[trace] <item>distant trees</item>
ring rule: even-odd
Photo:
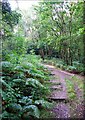
[[[16,10],[14,11],[13,12],[8,1],[6,0],[4,2],[4,0],[1,2],[2,10],[2,18],[1,23],[2,21],[1,28],[2,44],[2,60],[4,60],[8,59],[8,54],[13,54],[11,53],[18,54],[23,54],[23,53],[25,49],[26,48],[22,46],[24,46],[24,39],[26,39],[21,36],[16,34],[14,34],[14,29],[19,23],[21,16],[21,14],[17,11]]]
[[[7,38],[7,34],[9,36],[11,32],[12,29],[13,31],[13,27],[18,24],[19,20],[21,16],[21,14],[15,11],[12,11],[10,5],[8,1],[4,1],[4,0],[1,2],[2,8],[2,23],[4,32],[4,36],[5,34]]]
[[[17,37],[17,40],[13,39],[11,40],[12,32],[14,27],[18,24],[18,31],[17,36],[21,36],[25,38],[25,40],[20,40],[23,41],[21,45],[25,45],[25,49],[28,45],[27,51],[29,54],[32,49],[34,49],[35,54],[40,54],[44,60],[44,57],[57,57],[61,59],[68,65],[72,65],[73,63],[73,61],[78,61],[82,63],[84,62],[84,56],[83,33],[84,29],[83,24],[83,2],[60,2],[40,2],[38,6],[34,6],[32,10],[33,11],[33,15],[27,15],[29,14],[25,11],[22,11],[23,16],[19,23],[19,20],[21,17],[20,13],[16,12],[17,11],[12,11],[8,2],[3,2],[2,0],[2,12],[3,26],[2,26],[4,33],[3,38],[5,39],[8,35],[8,37],[13,43],[13,45],[16,44],[14,41],[20,42]],[[12,45],[9,43],[5,43],[4,41],[5,44],[5,46],[9,44],[9,45],[12,49]],[[14,45],[16,46],[15,48],[18,46]]]
[[[72,65],[73,61],[78,61],[83,62],[83,53],[84,49],[83,46],[83,42],[82,35],[83,35],[80,31],[82,30],[83,26],[83,2],[77,2],[77,4],[74,0],[74,2],[64,2],[60,3],[54,2],[45,2],[39,3],[41,4],[33,9],[36,11],[36,15],[37,17],[33,22],[33,27],[34,27],[36,32],[38,33],[38,37],[35,38],[35,42],[36,41],[39,48],[43,50],[44,55],[49,56],[57,56],[63,60],[67,65]],[[55,54],[56,55],[53,55],[54,51],[56,51]],[[41,47],[42,46],[44,47]]]

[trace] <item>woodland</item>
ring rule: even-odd
[[[58,116],[61,112],[56,111],[57,107],[55,108],[57,104],[61,105],[60,101],[66,101],[65,105],[62,106],[62,117],[69,118],[78,118],[78,117],[82,118],[84,109],[83,109],[83,85],[85,70],[85,56],[84,52],[85,46],[84,42],[85,34],[84,32],[85,28],[85,19],[84,12],[85,2],[64,2],[66,1],[58,2],[51,2],[53,1],[46,2],[45,0],[37,5],[33,5],[29,15],[28,11],[21,11],[18,6],[16,10],[12,10],[10,3],[6,0],[1,0],[0,5],[1,13],[0,11],[1,21],[1,28],[0,32],[1,44],[1,68],[0,72],[1,74],[0,91],[2,100],[1,101],[2,105],[0,105],[0,110],[2,113],[0,117],[3,120],[30,120],[41,119],[45,120],[45,118],[62,118]],[[55,76],[56,81],[59,80],[59,74],[61,78],[59,86],[61,83],[66,89],[67,95],[69,100],[67,98],[63,98],[61,93],[61,98],[56,95],[56,100],[54,100],[54,96],[52,96],[52,100],[49,96],[55,88],[49,89],[54,86],[52,86],[53,82],[51,82]],[[64,116],[64,112],[69,109],[70,108],[70,112],[69,115]],[[80,102],[82,105],[78,108],[75,107],[75,103],[78,106]],[[70,107],[71,102],[71,108],[69,107],[66,109],[67,101]],[[56,86],[56,91],[59,91],[58,86]],[[68,74],[72,77],[67,76],[65,77],[66,74]],[[81,111],[78,110],[82,109]],[[77,113],[74,112],[77,111]]]

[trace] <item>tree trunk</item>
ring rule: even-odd
[[[42,59],[44,60],[44,53],[43,49],[40,49],[39,52]]]

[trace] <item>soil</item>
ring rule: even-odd
[[[81,82],[83,83],[84,77],[70,73],[69,73],[65,71],[60,70],[51,65],[45,65],[45,68],[46,66],[48,70],[51,71],[51,75],[53,76],[51,80],[50,81],[52,84],[50,88],[51,89],[51,93],[49,97],[49,99],[53,100],[54,102],[55,100],[55,105],[51,110],[51,114],[53,111],[54,117],[55,119],[60,118],[62,119],[67,118],[65,119],[70,118],[76,119],[74,118],[81,119],[83,120],[84,118],[84,105],[83,90],[80,89],[78,85],[78,82],[74,81],[73,82],[72,79],[73,75],[74,76],[78,77]],[[67,88],[66,80],[65,79],[71,80],[73,83],[74,85],[74,91],[76,95],[76,98],[74,99],[70,99],[68,95]]]

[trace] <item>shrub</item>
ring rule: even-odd
[[[19,120],[22,118],[24,119],[39,118],[40,112],[39,107],[35,101],[40,100],[41,100],[41,96],[43,100],[44,99],[46,98],[45,96],[48,92],[49,91],[47,87],[44,86],[44,81],[47,80],[48,80],[48,76],[49,74],[46,68],[43,67],[40,63],[39,57],[31,55],[27,55],[25,56],[21,56],[18,58],[18,62],[17,63],[15,58],[13,62],[11,62],[11,56],[9,59],[10,62],[6,61],[2,61],[2,65],[3,71],[1,83],[2,83],[2,94],[1,92],[2,100],[3,109],[2,112],[2,119],[4,120],[8,119],[12,120],[16,119]],[[44,100],[44,104],[42,101],[37,101],[41,103],[42,108],[45,108],[45,105],[43,105],[48,103],[46,102],[48,101]],[[29,58],[32,57],[32,59]]]
[[[23,109],[23,117],[22,115],[23,119],[30,119],[30,117],[32,117],[39,118],[40,114],[40,112],[37,106],[33,105],[28,105],[30,106],[25,106]]]
[[[74,61],[73,64],[77,69],[77,70],[81,72],[82,71],[84,70],[84,65],[83,64],[78,62],[79,61]]]
[[[6,61],[2,61],[1,63],[3,72],[8,72],[13,71],[13,64],[11,64],[11,62]]]

